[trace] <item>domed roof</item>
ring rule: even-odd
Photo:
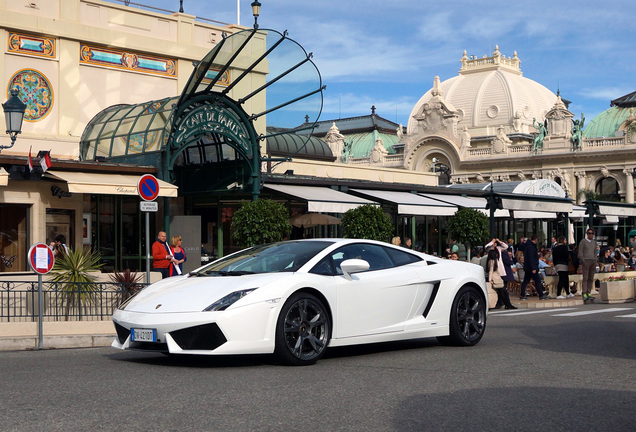
[[[624,108],[617,106],[613,106],[594,117],[584,129],[583,134],[584,138],[610,137],[614,137],[620,126],[630,115],[630,108]]]
[[[465,51],[461,60],[462,66],[457,76],[444,81],[439,85],[443,98],[451,110],[453,108],[460,112],[459,130],[466,126],[473,136],[492,134],[492,127],[512,124],[516,114],[521,120],[521,124],[532,125],[533,117],[540,121],[553,106],[557,98],[555,94],[539,83],[523,77],[520,68],[520,61],[515,52],[513,57],[502,56],[497,47],[491,57],[469,58]],[[414,133],[418,122],[413,118],[433,96],[434,87],[422,96],[412,110],[408,125],[408,133]]]

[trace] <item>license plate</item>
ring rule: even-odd
[[[156,342],[156,329],[136,329],[132,328],[131,331],[131,340],[137,342]]]

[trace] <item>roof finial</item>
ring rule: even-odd
[[[375,115],[375,112],[376,108],[373,104],[372,106],[371,109],[371,114],[374,115]]]

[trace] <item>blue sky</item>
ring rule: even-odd
[[[289,31],[289,36],[311,53],[326,86],[322,120],[370,114],[370,106],[375,105],[377,114],[397,123],[406,124],[412,108],[421,96],[432,87],[434,75],[443,81],[457,75],[463,51],[478,57],[491,54],[497,44],[502,55],[511,56],[517,50],[524,76],[542,84],[555,93],[559,88],[562,97],[571,101],[570,109],[578,119],[583,111],[587,122],[609,107],[610,101],[636,90],[636,70],[631,43],[631,30],[636,12],[636,0],[580,0],[519,2],[507,0],[449,0],[442,2],[419,0],[260,0],[262,5],[259,23],[261,27]],[[237,23],[237,0],[183,0],[184,13],[228,23]],[[179,10],[179,0],[132,0],[136,3],[146,4],[172,11]],[[253,25],[250,0],[240,0],[241,25]],[[303,123],[304,112],[298,111],[298,118],[290,119],[289,126]]]

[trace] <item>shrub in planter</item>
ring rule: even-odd
[[[267,199],[258,199],[257,201],[243,202],[240,209],[234,213],[231,224],[232,238],[242,247],[250,247],[255,245],[280,241],[291,233],[291,225],[289,222],[289,215],[285,206],[275,201]]]
[[[367,204],[347,211],[341,218],[341,224],[344,238],[368,239],[389,242],[392,236],[393,228],[390,218],[384,212],[380,207],[371,204]]]

